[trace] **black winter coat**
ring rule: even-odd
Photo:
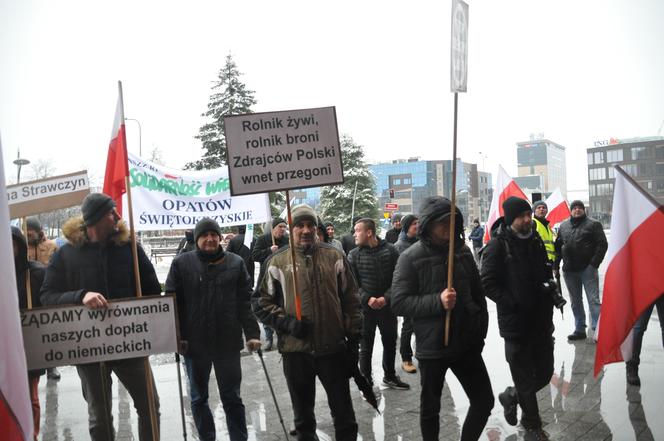
[[[589,265],[598,268],[603,260],[607,250],[608,246],[607,240],[601,223],[585,216],[581,219],[570,218],[561,224],[555,244],[557,258],[554,266],[558,268],[562,257],[564,271],[582,271]]]
[[[120,222],[120,232],[105,244],[91,243],[84,233],[82,216],[68,220],[63,228],[63,232],[69,241],[54,253],[47,268],[44,282],[41,291],[41,300],[43,305],[56,304],[81,304],[84,296],[87,292],[98,292],[108,299],[132,298],[136,296],[136,289],[129,232],[124,223]],[[143,295],[159,295],[162,291],[154,269],[142,248],[138,246],[138,261]]]
[[[348,259],[352,270],[355,277],[358,282],[361,305],[364,309],[374,311],[368,305],[369,297],[385,297],[389,300],[389,293],[392,283],[392,279],[394,271],[399,254],[393,245],[379,238],[378,246],[372,248],[364,246],[355,248],[348,254]]]
[[[245,245],[244,246],[245,234],[240,234],[233,237],[230,241],[227,247],[226,251],[231,252],[241,257],[245,263],[248,272],[251,280],[251,286],[254,287],[255,277],[255,266],[254,261],[252,257],[250,248]]]
[[[342,247],[347,256],[354,248],[356,248],[357,247],[355,243],[354,234],[352,231],[351,233],[344,235],[341,239]]]
[[[250,300],[252,291],[247,270],[242,258],[232,253],[224,253],[220,261],[214,263],[202,262],[198,256],[198,251],[178,255],[173,261],[165,285],[165,293],[176,292],[181,339],[188,341],[187,355],[192,357],[219,358],[231,353],[238,352],[243,348],[242,334],[243,330],[247,340],[260,338],[260,330],[251,310]]]
[[[495,302],[497,307],[500,335],[506,339],[523,339],[531,337],[550,336],[553,331],[553,304],[551,296],[543,287],[543,283],[551,279],[551,272],[547,262],[547,254],[539,234],[535,231],[526,239],[521,239],[510,229],[505,227],[504,218],[499,218],[492,227],[492,236],[482,253],[481,277],[485,295]]]
[[[400,232],[401,234],[401,229],[392,228],[386,232],[385,239],[388,242],[393,244],[397,242],[399,238]]]
[[[257,238],[254,243],[251,252],[252,259],[262,265],[268,257],[269,258],[273,254],[271,250],[272,245],[272,241],[271,230],[269,232]],[[289,240],[287,236],[284,236],[279,239],[275,239],[275,244],[280,248],[289,245]]]

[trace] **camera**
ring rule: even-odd
[[[555,307],[562,311],[563,307],[565,306],[567,302],[565,298],[561,294],[558,288],[558,285],[555,280],[551,279],[546,281],[542,284],[544,292],[550,296]]]

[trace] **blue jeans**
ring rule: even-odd
[[[586,315],[583,303],[582,292],[582,288],[585,290],[591,317],[591,329],[596,330],[601,304],[599,298],[599,280],[598,269],[589,264],[583,271],[564,271],[563,276],[570,295],[571,305],[575,320],[575,332],[585,332],[586,324]]]
[[[644,311],[635,324],[633,331],[633,351],[632,358],[626,364],[638,367],[640,363],[640,352],[641,352],[643,336],[646,330],[655,306],[657,309],[662,335],[662,342],[664,347],[664,294]]]
[[[221,359],[207,359],[184,357],[190,388],[191,407],[194,420],[200,439],[204,441],[214,441],[216,437],[214,418],[208,403],[208,386],[211,369],[213,365],[220,395],[226,418],[227,426],[231,441],[246,441],[248,437],[246,424],[245,409],[240,395],[241,379],[241,372],[240,353],[238,352]]]

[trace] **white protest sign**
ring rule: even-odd
[[[89,192],[89,180],[86,170],[73,173],[17,184],[7,187],[7,197],[11,218],[23,217],[69,207],[79,205]]]
[[[154,354],[176,352],[178,336],[174,300],[172,295],[164,296],[149,296],[109,302],[109,308],[93,310],[81,305],[38,308],[21,311],[21,322],[28,369],[34,369],[129,358],[142,357]]]
[[[319,108],[228,116],[224,120],[232,195],[239,195],[343,183],[343,175],[335,107]]]
[[[451,69],[450,73],[451,85],[451,91],[455,93],[467,91],[468,59],[468,17],[469,10],[467,4],[461,0],[452,0],[452,7],[451,34]]]
[[[204,217],[213,218],[221,227],[253,223],[262,223],[270,220],[268,194],[258,194],[247,196],[231,197],[229,189],[228,169],[224,167],[212,170],[196,171],[171,169],[140,158],[129,153],[129,165],[133,212],[137,231],[180,229],[193,229],[197,222]]]

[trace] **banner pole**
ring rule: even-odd
[[[301,300],[299,295],[299,291],[297,275],[296,255],[295,250],[294,244],[293,229],[293,225],[291,209],[290,202],[289,190],[286,190],[286,196],[287,212],[289,231],[289,244],[292,266],[293,281],[295,293],[295,302],[296,316],[297,320],[301,320]]]
[[[456,218],[456,178],[457,172],[457,125],[458,103],[458,93],[454,92],[454,117],[453,140],[452,173],[451,212],[450,225],[450,234],[448,256],[447,290],[453,288],[453,278],[454,258]],[[447,347],[449,343],[450,324],[451,320],[452,310],[446,310],[444,341],[444,346]]]

